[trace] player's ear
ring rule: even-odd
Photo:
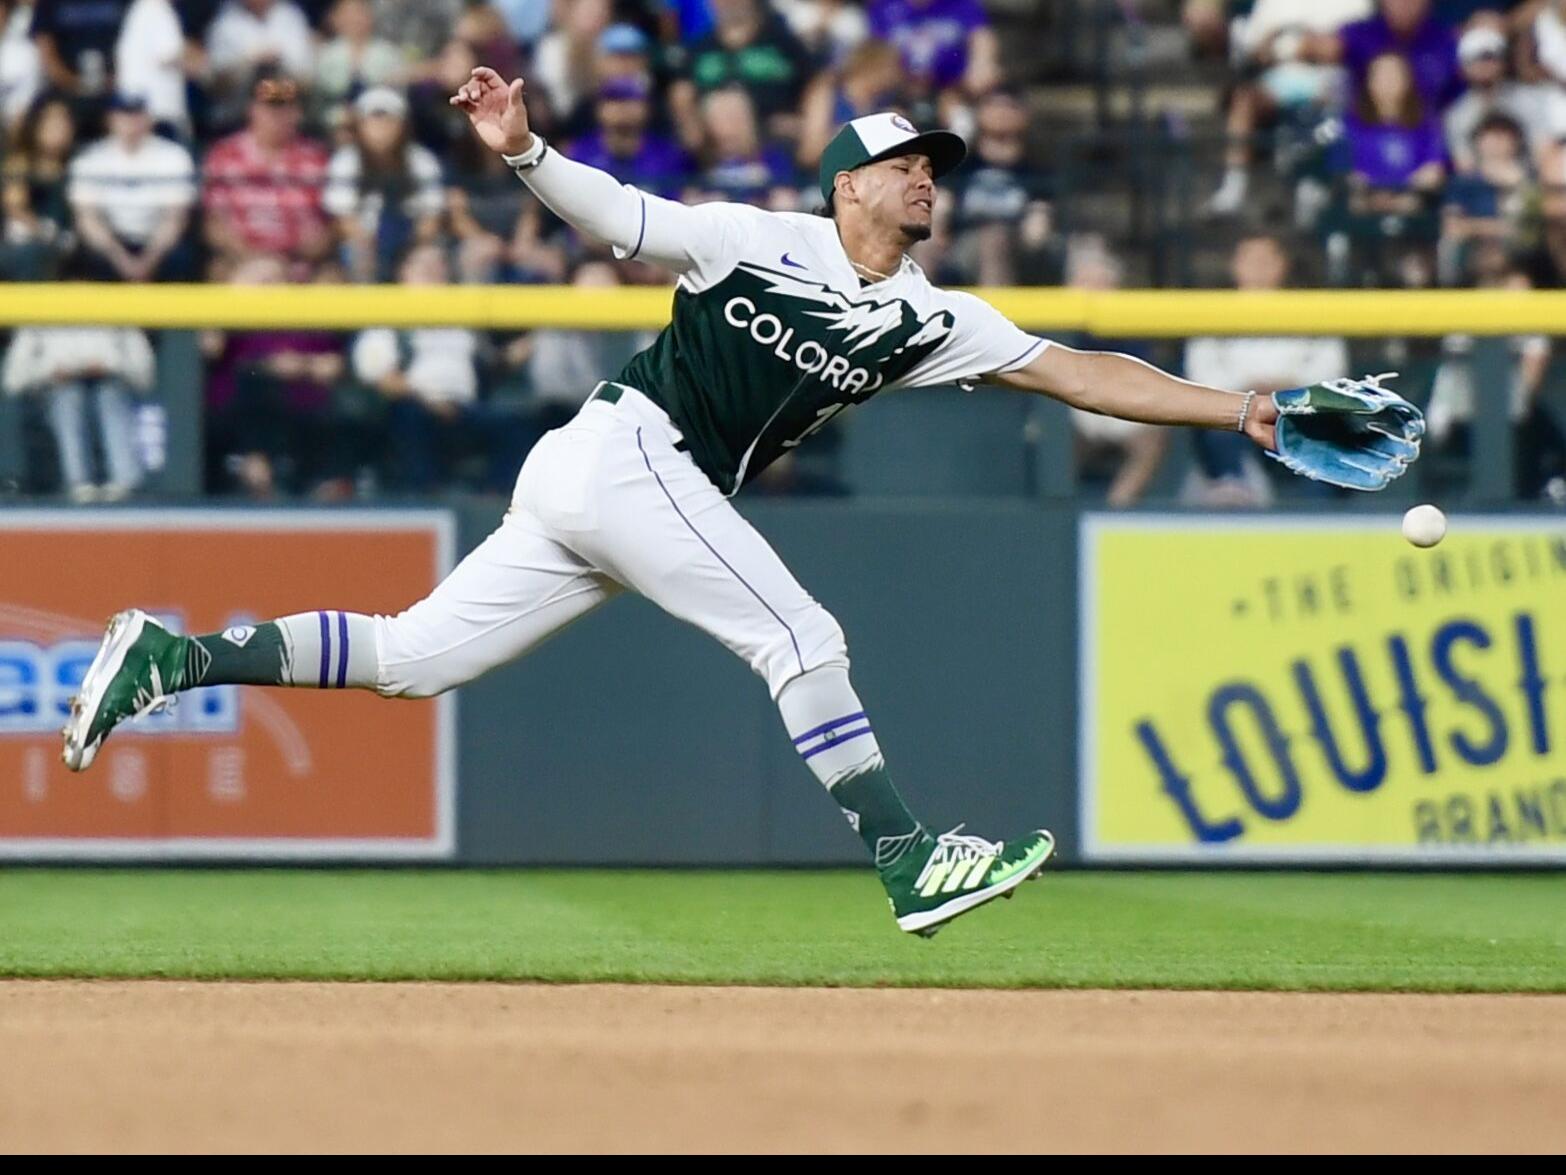
[[[854,196],[854,183],[853,179],[854,173],[849,171],[839,171],[834,178],[834,206],[841,208],[845,203],[845,196],[851,200]]]

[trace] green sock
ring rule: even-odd
[[[282,632],[276,622],[266,622],[252,628],[231,628],[224,633],[180,638],[175,679],[179,689],[218,684],[283,685],[291,683],[288,648]]]
[[[925,835],[922,825],[909,811],[893,783],[880,755],[876,755],[861,768],[832,784],[830,792],[864,842],[879,870],[892,865]]]

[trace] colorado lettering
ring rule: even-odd
[[[778,316],[770,313],[757,313],[756,303],[748,297],[736,296],[725,303],[723,314],[729,325],[746,331],[754,342],[770,349],[777,358],[808,374],[816,375],[820,380],[849,395],[872,392],[879,388],[884,379],[880,373],[854,366],[844,357],[831,354],[821,344],[808,339],[794,346],[795,328],[786,326]]]

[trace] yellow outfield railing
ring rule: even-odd
[[[119,285],[86,283],[0,284],[0,326],[91,323],[163,328],[298,328],[343,329],[452,325],[485,328],[643,329],[661,327],[669,320],[671,287],[584,288],[551,286],[331,286]],[[1277,335],[1415,336],[1459,333],[1494,335],[1566,333],[1566,291],[1349,291],[1305,290],[1260,294],[1225,291],[1137,290],[1094,292],[1055,288],[989,288],[972,290],[1025,329],[1042,332],[1087,331],[1106,337],[1182,337],[1200,335]]]

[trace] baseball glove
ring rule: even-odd
[[[1279,413],[1275,426],[1275,448],[1267,453],[1297,474],[1347,488],[1369,491],[1380,490],[1402,474],[1418,456],[1426,425],[1421,410],[1379,384],[1382,380],[1395,377],[1395,372],[1361,379],[1339,379],[1281,391],[1272,396]]]

